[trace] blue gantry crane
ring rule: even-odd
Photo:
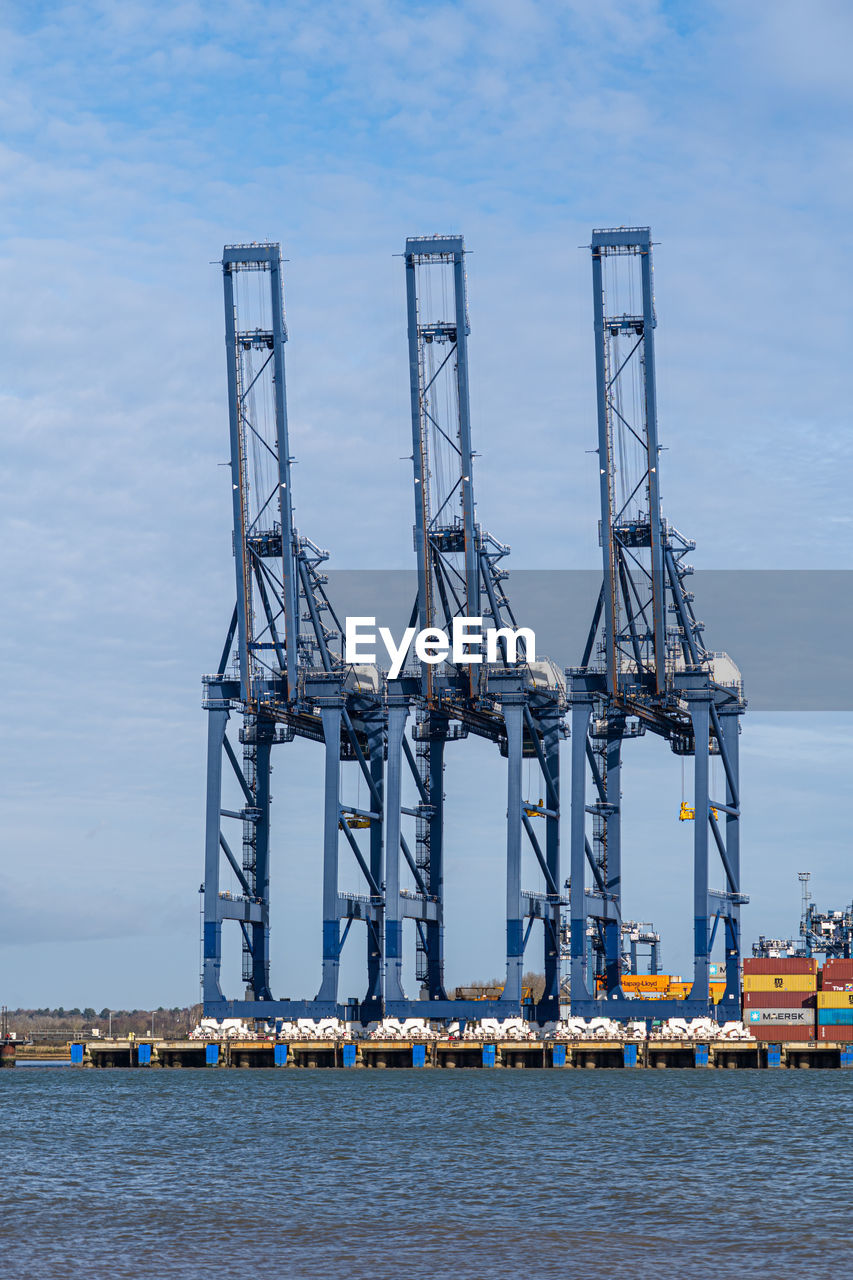
[[[745,705],[739,672],[727,654],[708,651],[686,582],[692,570],[685,558],[695,547],[662,516],[655,374],[652,243],[649,227],[593,231],[592,256],[603,582],[580,665],[569,673],[571,712],[571,1008],[579,1016],[643,1017],[708,1016],[713,1010],[709,988],[711,952],[720,923],[724,929],[727,986],[718,1013],[739,1017],[740,906],[746,901],[740,882],[738,734]],[[622,759],[624,743],[650,732],[666,740],[675,754],[694,758],[693,904],[695,909],[693,986],[687,1000],[633,1001],[622,992]],[[725,777],[725,796],[710,795],[710,756],[720,757]],[[712,849],[720,862],[724,887],[712,890],[708,880]],[[591,933],[595,943],[590,961],[585,941]],[[596,976],[603,979],[601,995],[595,996]]]
[[[373,1018],[381,1012],[384,929],[382,877],[385,713],[381,678],[376,668],[344,663],[342,624],[328,595],[321,567],[328,554],[294,528],[283,347],[287,338],[279,244],[226,245],[223,259],[236,603],[216,673],[204,677],[204,705],[208,712],[207,806],[203,906],[203,1003],[206,1016],[263,1018],[334,1015],[339,1011],[338,976],[341,950],[354,921],[366,924],[366,991],[358,1015]],[[270,776],[272,748],[299,739],[324,744],[322,979],[314,1000],[276,1000],[272,993],[270,973]],[[242,936],[244,999],[227,999],[221,988],[222,924],[234,920]],[[342,797],[342,761],[363,778],[367,807],[346,804]],[[359,893],[339,890],[339,852],[343,836],[360,879]],[[223,806],[223,772],[236,781],[236,807]],[[223,864],[234,875],[235,890],[221,889]]]
[[[603,582],[581,664],[570,671],[570,692],[553,664],[528,650],[531,635],[518,625],[505,589],[507,547],[482,529],[476,517],[468,378],[468,322],[464,243],[461,236],[412,237],[405,245],[418,590],[411,622],[423,635],[448,633],[463,619],[495,632],[497,646],[486,663],[475,665],[465,644],[437,665],[420,650],[392,680],[373,666],[345,662],[344,631],[321,572],[327,554],[294,528],[284,366],[285,326],[279,245],[231,245],[223,251],[236,601],[217,671],[203,680],[209,721],[203,933],[204,1014],[220,1018],[426,1016],[438,1019],[520,1013],[525,949],[536,921],[542,921],[545,992],[534,1014],[543,1021],[559,1014],[561,942],[569,940],[572,1012],[632,1018],[639,1008],[620,988],[625,954],[621,883],[621,772],[623,743],[652,731],[694,762],[694,983],[687,1001],[642,1001],[642,1017],[708,1014],[711,949],[721,923],[726,953],[725,1013],[735,1014],[739,1003],[740,904],[738,732],[745,705],[738,671],[727,655],[708,651],[687,585],[689,542],[661,516],[655,388],[651,240],[647,227],[594,232],[593,245]],[[449,1001],[443,976],[446,746],[473,734],[497,744],[506,761],[506,979],[500,999]],[[270,779],[272,748],[299,740],[320,744],[324,753],[322,975],[316,997],[291,1001],[273,997],[270,970]],[[570,926],[564,929],[560,849],[560,746],[568,704],[572,718]],[[366,925],[364,997],[344,1009],[338,991],[341,953],[354,921]],[[230,919],[240,931],[245,997],[227,998],[221,986],[222,924]],[[417,998],[407,998],[402,983],[404,921],[415,923]],[[342,846],[359,878],[357,892],[340,889]],[[544,881],[544,891],[523,888],[524,849]],[[726,794],[710,795],[710,756],[722,761]],[[725,887],[709,888],[709,854],[718,852]],[[525,757],[536,775],[529,795],[522,789]],[[652,946],[652,968],[657,968],[657,933],[633,939]],[[359,778],[368,799],[346,799]]]
[[[501,566],[510,549],[479,526],[475,507],[468,367],[468,321],[464,241],[460,235],[408,238],[405,247],[415,520],[414,537],[419,589],[411,618],[421,631],[450,632],[455,620],[472,619],[497,633],[493,663],[476,665],[460,655],[440,665],[419,662],[388,684],[388,761],[386,837],[386,1010],[393,1014],[440,1016],[507,1016],[520,1013],[525,948],[535,921],[543,921],[545,993],[535,1013],[542,1020],[558,1016],[560,967],[559,749],[566,707],[564,679],[553,664],[528,652],[504,587],[507,574]],[[448,1002],[443,971],[444,893],[444,773],[446,744],[471,734],[496,742],[507,759],[506,876],[506,980],[499,1000]],[[406,999],[402,983],[402,918],[415,918],[419,1000]],[[525,891],[522,882],[524,834],[545,881],[545,892]],[[523,797],[522,759],[535,761],[534,796]],[[415,780],[417,806],[403,806],[402,785],[405,771]],[[415,820],[415,854],[397,829],[404,815]],[[403,853],[414,887],[401,891],[399,850]],[[405,735],[408,719],[414,719],[414,753]],[[544,819],[544,849],[534,827],[536,819]]]

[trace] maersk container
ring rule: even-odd
[[[778,1026],[800,1026],[815,1027],[815,1017],[813,1008],[802,1008],[752,1008],[744,1012],[744,1023],[751,1031],[756,1024],[768,1024]]]

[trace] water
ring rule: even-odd
[[[60,1280],[69,1277],[168,1277],[173,1280],[231,1276],[323,1280],[451,1280],[633,1277],[778,1276],[787,1280],[830,1269],[834,1277],[853,1276],[847,1245],[850,1199],[845,1164],[852,1133],[853,1072],[537,1071],[18,1071],[0,1072],[4,1169],[0,1237],[1,1274]]]

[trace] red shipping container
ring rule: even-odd
[[[821,972],[821,990],[853,990],[853,960],[835,958],[826,961]]]
[[[853,1025],[841,1026],[822,1025],[818,1027],[818,1040],[825,1042],[853,1042]]]
[[[807,991],[797,992],[772,991],[768,992],[743,992],[743,1009],[756,1008],[777,1008],[781,1009],[802,1008],[815,1008],[816,1000],[816,993]]]
[[[780,1043],[799,1041],[807,1042],[815,1039],[815,1027],[794,1027],[778,1026],[767,1024],[747,1024],[750,1034],[758,1040],[765,1042]],[[827,1031],[832,1028],[823,1028]]]
[[[751,958],[743,960],[743,973],[751,975],[808,974],[817,974],[817,959],[806,957],[781,957],[779,958]]]

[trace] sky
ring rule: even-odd
[[[0,388],[4,445],[0,486],[3,698],[0,773],[0,1002],[15,1005],[167,1006],[197,999],[205,730],[199,676],[215,666],[233,601],[221,276],[216,264],[224,242],[280,239],[286,259],[288,393],[297,523],[345,569],[410,567],[411,506],[403,245],[407,235],[462,231],[468,251],[471,389],[480,518],[524,569],[594,568],[598,562],[594,382],[588,242],[592,226],[651,225],[654,235],[663,509],[697,544],[697,568],[852,569],[849,485],[852,445],[846,398],[850,340],[851,48],[853,10],[834,0],[679,3],[559,0],[440,3],[101,2],[0,5],[0,281],[6,317]],[[800,870],[809,869],[818,902],[837,907],[852,897],[845,804],[853,745],[849,714],[753,713],[743,735],[745,937],[796,930]],[[448,882],[448,977],[452,985],[501,972],[501,814],[491,802],[502,762],[475,744],[466,763],[447,772],[457,854]],[[680,762],[646,742],[625,774],[625,817],[635,825],[625,896],[661,928],[666,966],[686,971],[691,940],[689,824],[679,824]],[[319,981],[318,756],[308,747],[276,762],[273,954],[277,994],[312,995]],[[357,994],[360,941],[343,972]],[[463,914],[474,891],[483,903],[472,922]]]

